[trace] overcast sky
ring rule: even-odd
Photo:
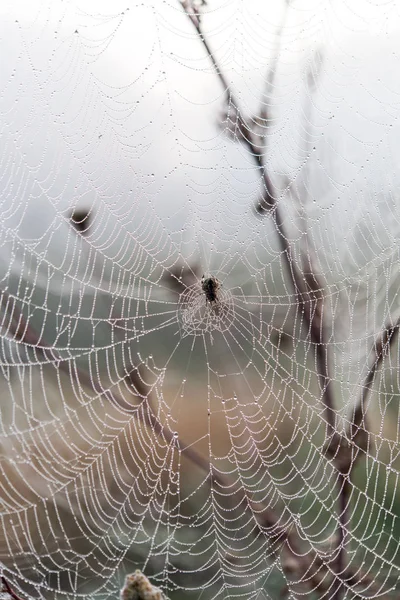
[[[106,255],[115,256],[116,248],[127,245],[119,264],[129,269],[129,255],[147,243],[144,231],[153,230],[160,246],[192,258],[199,255],[204,269],[224,269],[228,275],[239,254],[247,253],[249,262],[262,252],[264,261],[276,260],[277,239],[270,221],[255,219],[252,208],[259,194],[259,175],[244,148],[228,140],[218,127],[224,94],[193,28],[178,1],[137,3],[98,1],[54,2],[1,2],[2,59],[1,66],[2,91],[0,102],[5,150],[0,188],[4,212],[2,237],[7,248],[17,238],[36,242],[35,252],[44,252],[57,265],[67,252],[69,229],[61,217],[73,205],[95,208],[96,215],[90,243]],[[271,110],[274,121],[267,154],[270,173],[277,188],[287,179],[292,179],[308,209],[316,245],[330,243],[330,263],[340,262],[348,250],[355,254],[354,228],[364,212],[367,198],[380,196],[382,202],[372,202],[372,221],[388,208],[388,195],[397,194],[398,103],[400,85],[392,75],[398,70],[400,45],[398,41],[399,11],[396,3],[347,2],[323,3],[316,0],[293,1],[286,20]],[[246,113],[250,114],[260,106],[269,62],[276,48],[276,32],[282,22],[284,2],[208,0],[203,19],[204,30]],[[306,80],[318,50],[321,61],[320,74],[312,100]],[[296,233],[292,199],[286,199],[287,229]],[[398,233],[397,221],[389,220],[394,236]],[[390,197],[396,214],[397,197]],[[167,254],[156,255],[165,264]]]

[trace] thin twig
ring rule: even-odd
[[[201,13],[198,7],[194,3],[183,0],[181,3],[187,15],[195,28],[200,39],[213,66],[214,70],[220,81],[225,92],[228,105],[235,111],[239,129],[251,133],[246,123],[243,118],[243,114],[240,108],[237,100],[228,81],[219,65],[217,60],[210,47],[201,27]],[[264,167],[262,154],[257,146],[251,138],[251,135],[243,135],[243,141],[256,162],[258,168],[261,172],[263,179],[264,190],[263,197],[263,203],[265,210],[276,209],[276,202],[274,198],[273,187],[267,171]]]
[[[294,260],[288,236],[285,231],[282,214],[274,196],[273,189],[267,170],[263,162],[263,158],[250,136],[243,139],[258,167],[262,172],[266,195],[263,200],[270,211],[271,216],[278,234],[278,238],[289,276],[294,287],[299,312],[303,317],[313,344],[314,343],[320,370],[319,377],[327,412],[327,433],[328,437],[332,436],[335,430],[333,398],[331,394],[327,352],[323,325],[320,319],[314,318],[315,312],[315,304],[312,300],[304,277],[299,272]],[[229,84],[217,60],[210,47],[201,27],[201,14],[194,4],[187,1],[181,3],[187,15],[194,26],[227,96],[228,101],[234,108],[241,119],[242,112]],[[322,287],[313,271],[313,289],[320,291]],[[322,308],[317,314],[322,315]]]
[[[395,340],[399,330],[400,324],[400,318],[393,324],[387,324],[382,332],[381,331],[374,343],[376,357],[373,363],[369,369],[368,373],[362,386],[360,396],[355,406],[353,418],[349,432],[349,438],[353,440],[356,438],[359,432],[365,425],[365,418],[367,398],[370,391],[377,371],[380,366],[383,359],[389,352],[391,346]]]
[[[310,305],[315,313],[311,318],[311,340],[316,344],[317,372],[322,394],[322,401],[324,405],[327,423],[327,437],[330,443],[336,443],[336,428],[334,406],[331,384],[329,365],[329,355],[326,336],[327,329],[324,308],[323,287],[317,275],[317,271],[314,264],[315,253],[310,241],[307,228],[306,213],[303,207],[307,202],[309,194],[307,185],[303,185],[305,197],[299,203],[304,225],[304,238],[306,245],[306,250],[301,252],[301,257],[304,262],[303,271],[310,297],[313,301]],[[344,592],[343,573],[345,569],[346,559],[345,541],[349,518],[349,502],[350,484],[347,465],[344,470],[340,457],[333,455],[334,463],[338,473],[336,485],[338,492],[338,528],[336,540],[334,567],[337,577],[333,585],[333,600],[339,600]],[[313,102],[310,97],[315,91],[320,74],[323,57],[321,50],[317,50],[307,76],[308,90],[307,104],[304,108],[305,153],[307,157],[303,173],[306,183],[309,170],[309,158],[311,154],[311,138],[310,125],[312,121],[312,112]]]
[[[8,582],[4,576],[1,576],[1,580],[3,585],[4,590],[6,591],[13,600],[23,600],[13,591]]]
[[[367,401],[377,372],[384,358],[390,351],[392,345],[396,339],[400,326],[400,318],[393,324],[387,324],[383,330],[378,336],[374,343],[373,348],[375,348],[375,359],[369,368],[368,372],[361,387],[361,392],[353,410],[353,416],[346,429],[346,435],[342,437],[337,434],[331,442],[325,449],[328,455],[334,458],[339,467],[340,472],[350,478],[355,464],[368,449],[368,426],[366,419]]]
[[[279,61],[281,50],[281,40],[283,31],[285,27],[291,3],[291,0],[285,0],[285,4],[281,21],[276,32],[275,37],[277,41],[275,48],[275,52],[269,69],[267,75],[266,80],[266,84],[265,97],[270,103],[273,95],[274,88],[274,84],[277,71],[277,66]]]
[[[329,367],[329,360],[326,333],[322,287],[309,257],[310,272],[308,277],[300,273],[294,261],[292,250],[283,222],[283,218],[274,193],[271,182],[260,151],[253,142],[251,136],[242,135],[242,139],[256,162],[258,168],[262,171],[264,186],[262,201],[262,212],[268,211],[271,216],[278,234],[278,238],[289,275],[295,291],[298,309],[307,327],[309,335],[315,349],[317,364],[318,378],[322,393],[322,401],[325,408],[327,427],[327,439],[333,439],[336,427],[334,405]],[[188,2],[180,2],[195,28],[227,96],[228,102],[233,106],[240,121],[242,133],[246,123],[238,103],[206,39],[201,27],[201,15],[199,9],[192,4],[192,14],[187,9]],[[343,544],[338,549],[337,572],[342,571],[343,555]],[[339,472],[338,485],[339,490],[344,490],[345,484],[337,466]],[[339,518],[340,540],[344,539],[345,531]],[[339,600],[341,584],[334,595],[334,600]]]

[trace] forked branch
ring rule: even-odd
[[[263,164],[263,156],[258,143],[253,137],[250,125],[244,118],[238,102],[225,75],[218,62],[202,30],[201,23],[201,13],[200,6],[205,5],[204,1],[200,4],[194,0],[182,0],[181,3],[186,14],[195,28],[199,37],[212,64],[215,72],[220,81],[226,95],[226,101],[229,109],[233,114],[227,116],[234,124],[235,130],[238,136],[247,147],[250,153],[253,157],[262,175],[264,188],[262,203],[266,210],[276,210],[276,202],[274,196],[273,186],[268,173]]]
[[[311,254],[306,259],[307,267],[303,271],[296,265],[289,239],[284,226],[284,220],[263,159],[263,155],[251,134],[251,130],[220,66],[209,45],[201,26],[201,15],[198,3],[186,1],[180,3],[194,26],[227,96],[228,106],[232,106],[237,122],[236,130],[240,132],[239,138],[247,147],[257,166],[262,172],[264,186],[259,213],[268,212],[274,223],[289,277],[293,285],[297,301],[298,311],[306,326],[308,336],[314,346],[317,363],[317,372],[322,394],[321,399],[325,408],[327,428],[326,436],[330,443],[335,441],[336,424],[330,372],[326,318],[324,306],[323,286],[312,263]],[[335,550],[336,558],[333,568],[337,575],[333,591],[333,598],[337,600],[341,597],[343,589],[342,577],[345,570],[344,543],[347,524],[347,510],[348,482],[346,475],[340,467],[339,461],[334,455],[333,460],[338,472],[337,488],[339,499],[339,515],[338,542]],[[279,53],[276,53],[274,71],[276,70]],[[290,3],[286,1],[284,19]],[[267,84],[271,77],[271,70],[267,79]]]
[[[319,378],[323,395],[323,400],[326,407],[327,436],[331,437],[335,431],[334,410],[334,405],[330,387],[329,364],[326,341],[322,296],[323,287],[315,271],[311,271],[309,279],[299,270],[295,262],[288,236],[285,229],[283,215],[279,206],[265,165],[257,144],[252,138],[251,133],[238,102],[215,56],[212,51],[201,26],[201,13],[199,5],[194,1],[185,0],[181,3],[188,17],[195,28],[226,94],[229,105],[232,106],[238,117],[241,131],[246,130],[249,134],[243,136],[243,141],[262,173],[264,185],[262,204],[268,209],[278,234],[278,238],[289,277],[293,285],[296,296],[298,311],[304,321],[311,339],[315,346],[319,367]],[[290,5],[287,1],[286,8]]]
[[[369,370],[361,390],[360,396],[355,406],[353,417],[350,427],[349,434],[349,438],[357,444],[357,439],[360,441],[361,432],[366,429],[365,424],[365,420],[367,397],[371,390],[372,384],[375,378],[376,373],[380,366],[385,356],[389,354],[391,346],[394,342],[398,334],[400,325],[400,318],[393,324],[387,324],[382,332],[378,336],[374,343],[373,347],[376,357]]]
[[[375,353],[375,358],[368,370],[368,372],[362,385],[360,394],[354,406],[352,413],[352,417],[347,427],[345,436],[341,437],[337,435],[326,448],[327,454],[335,459],[340,466],[340,471],[350,477],[356,463],[368,450],[369,438],[368,424],[366,415],[368,404],[368,398],[377,372],[383,360],[389,353],[391,347],[398,336],[400,325],[400,317],[394,324],[388,323],[383,330],[378,335],[373,345],[373,349]]]

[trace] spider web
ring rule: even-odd
[[[17,2],[1,4],[1,177],[1,255],[0,556],[2,577],[22,598],[117,598],[126,575],[140,569],[171,598],[397,598],[400,588],[400,536],[398,323],[399,227],[398,123],[400,87],[397,81],[399,16],[397,3],[337,2],[332,6],[305,0],[272,3],[208,0],[207,4],[174,1],[134,3],[54,0],[40,3]],[[273,184],[276,206],[265,205],[265,172]],[[207,296],[201,277],[215,278],[215,297]],[[298,271],[308,296],[297,293],[292,274]],[[325,353],[329,377],[321,376],[320,352]],[[311,332],[318,316],[322,337]],[[327,408],[328,386],[335,405]],[[339,461],[350,456],[346,469]]]

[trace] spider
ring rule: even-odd
[[[213,276],[207,278],[203,275],[201,282],[201,286],[204,293],[206,297],[206,301],[211,305],[215,305],[218,301],[218,297],[217,294],[220,287],[220,282]]]

